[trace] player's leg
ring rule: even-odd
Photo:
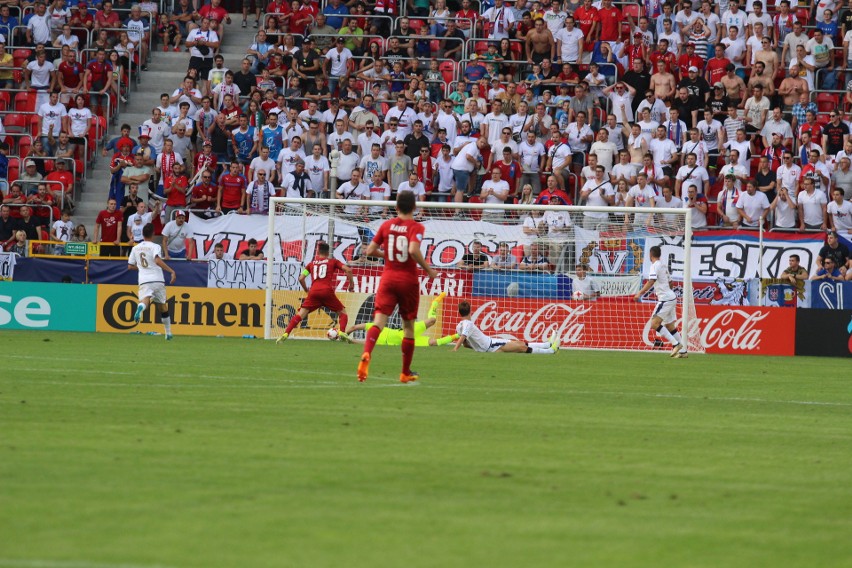
[[[151,303],[155,304],[160,310],[161,321],[164,325],[165,339],[169,342],[173,337],[171,330],[171,321],[167,301],[165,285],[160,283],[155,285],[152,295],[150,298]]]
[[[418,374],[410,369],[415,349],[415,319],[403,319],[403,338],[401,347],[402,357],[402,368],[400,376],[400,381],[404,383],[415,381],[419,378]],[[399,313],[402,315],[402,308]],[[416,314],[416,310],[413,312]]]
[[[688,355],[686,344],[684,343],[678,330],[676,322],[672,321],[672,322],[664,324],[665,329],[667,329],[676,342],[672,351],[671,357],[678,358],[686,358]]]
[[[313,309],[309,309],[306,305],[308,299],[306,298],[299,310],[290,320],[284,332],[276,341],[276,344],[286,340],[295,327],[301,323],[305,317],[309,315]]]
[[[428,312],[428,318],[433,320],[437,318],[438,309],[440,308],[440,305],[447,295],[447,292],[441,292],[431,304],[430,308]]]
[[[138,297],[139,299],[137,308],[134,315],[134,322],[139,323],[144,312],[150,306],[152,294],[153,295],[150,284],[143,284],[139,286],[139,292]]]
[[[379,300],[382,292],[381,287],[375,298],[376,306],[376,311],[374,317],[373,326],[367,331],[364,343],[364,347],[357,371],[357,377],[359,382],[363,382],[367,379],[372,352],[383,329],[387,325],[388,314],[383,313],[379,310],[388,310],[388,305],[384,299]],[[394,304],[388,313],[392,313],[395,304]]]

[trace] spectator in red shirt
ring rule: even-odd
[[[502,159],[496,162],[493,166],[500,169],[501,175],[501,179],[509,184],[509,191],[507,199],[510,204],[516,196],[517,192],[517,184],[523,172],[519,162],[513,159],[511,147],[505,146],[502,152]]]
[[[198,12],[201,18],[206,18],[210,20],[210,29],[216,32],[219,37],[220,43],[223,39],[224,26],[221,24],[224,22],[230,25],[231,19],[226,9],[221,6],[221,0],[211,0],[211,3],[202,7]]]
[[[600,20],[600,40],[613,43],[621,40],[621,26],[623,18],[622,13],[619,9],[612,5],[612,0],[603,0],[598,13]]]
[[[246,178],[242,174],[240,164],[236,161],[232,161],[230,165],[230,169],[229,173],[220,176],[216,202],[216,211],[221,212],[226,214],[235,211],[239,214],[244,214],[245,191],[247,186]]]
[[[103,256],[118,256],[120,253],[121,236],[124,217],[122,211],[117,210],[117,204],[115,199],[110,198],[107,203],[107,207],[99,213],[96,219],[92,243],[102,243],[100,254]]]
[[[722,79],[727,73],[726,68],[732,62],[725,57],[725,47],[721,44],[715,45],[715,56],[707,61],[705,77],[709,85],[714,85]]]
[[[598,9],[592,5],[592,0],[583,0],[583,5],[577,8],[574,13],[574,18],[577,25],[582,32],[586,40],[583,47],[583,53],[592,53],[594,49],[594,45],[600,33],[601,19]]]
[[[202,173],[201,178],[201,182],[193,187],[190,201],[192,210],[212,210],[216,208],[218,194],[219,190],[212,180],[213,176],[211,171],[209,170]],[[203,216],[210,217],[210,214],[202,215]]]
[[[162,181],[163,191],[166,198],[166,215],[167,219],[172,219],[172,212],[176,209],[182,209],[186,207],[187,201],[187,190],[189,181],[184,173],[184,166],[178,162],[174,162],[171,167],[171,172],[163,177]]]
[[[93,30],[94,26],[94,17],[88,13],[88,7],[87,2],[82,1],[77,5],[77,9],[73,13],[68,23],[72,28],[72,33],[78,37],[80,47],[83,48],[87,47],[88,34],[77,28],[84,28],[87,30]]]
[[[113,3],[108,0],[102,3],[102,9],[97,12],[94,19],[94,23],[95,31],[98,32],[104,28],[108,28],[108,34],[110,37],[117,38],[120,30],[122,28],[120,18],[118,13],[112,10]]]
[[[86,74],[84,80],[84,85],[88,82],[90,86],[90,101],[93,109],[98,116],[104,116],[107,105],[108,95],[104,94],[110,91],[112,83],[112,65],[106,61],[106,53],[104,48],[98,48],[95,60],[89,62],[86,68]]]

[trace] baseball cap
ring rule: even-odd
[[[32,160],[26,160],[24,165],[26,166],[24,167],[35,166],[36,166],[36,163]]]
[[[186,211],[182,210],[177,210],[175,216],[176,217],[177,217],[181,216],[186,217],[187,215]]]
[[[139,135],[139,138],[145,137],[150,139],[151,138],[149,133],[146,130],[145,132],[141,132]]]
[[[697,73],[698,72],[698,68],[695,66],[691,66],[688,68],[688,72],[693,72]]]
[[[212,148],[212,144],[211,141],[207,140],[205,140],[202,145],[203,146],[211,146]]]
[[[719,82],[715,82],[713,86],[715,88],[720,88],[724,89],[724,87],[723,83]]]
[[[303,39],[303,43],[312,43],[313,41],[313,39],[309,36]]]
[[[688,42],[686,45],[686,47],[696,47],[696,44],[693,42]]]
[[[569,86],[569,84],[567,83],[561,83],[560,86],[560,88],[568,88]]]
[[[345,41],[343,37],[338,37],[336,41],[338,43],[344,43],[344,41]]]
[[[635,38],[636,37],[642,37],[644,34],[642,32],[638,32],[638,31],[633,34]]]

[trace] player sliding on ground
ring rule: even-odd
[[[348,315],[344,306],[336,296],[335,291],[337,279],[337,273],[342,271],[346,274],[348,291],[354,289],[354,283],[352,271],[348,266],[336,259],[329,258],[330,248],[329,243],[321,242],[317,245],[317,257],[305,267],[299,277],[299,283],[308,294],[302,303],[299,312],[291,318],[283,334],[277,339],[276,343],[286,340],[295,327],[310,313],[322,307],[337,313],[339,327],[338,336],[343,339],[349,339],[343,331],[348,323]],[[311,276],[312,282],[309,290],[306,282],[307,276]]]
[[[414,321],[414,335],[415,346],[421,347],[430,346],[441,346],[450,344],[458,338],[457,334],[442,337],[437,339],[425,335],[426,331],[435,325],[437,318],[437,311],[442,300],[447,296],[443,291],[432,303],[428,314],[428,318],[424,321]],[[381,332],[376,342],[376,345],[401,346],[404,335],[404,330],[385,327]],[[373,322],[355,325],[345,330],[350,337],[354,331],[363,330],[368,330],[374,326]],[[350,338],[346,340],[355,343],[364,343],[365,340]]]
[[[659,246],[651,246],[649,256],[652,261],[648,279],[641,289],[633,298],[637,301],[653,286],[657,299],[657,303],[650,320],[650,326],[661,336],[673,346],[670,356],[674,358],[688,358],[687,349],[677,329],[676,318],[677,297],[670,287],[670,276],[668,270],[661,260],[661,250]]]
[[[417,199],[412,191],[400,191],[397,196],[396,208],[398,213],[397,217],[384,222],[378,230],[364,253],[365,257],[375,256],[381,249],[384,254],[385,262],[375,302],[374,326],[367,331],[363,352],[357,370],[357,377],[360,382],[366,381],[372,352],[381,332],[386,325],[389,317],[397,306],[403,322],[403,339],[401,343],[402,361],[401,382],[406,383],[417,380],[420,376],[410,368],[415,349],[414,326],[419,304],[419,283],[417,265],[423,268],[429,278],[437,278],[437,273],[425,260],[420,249],[424,234],[424,226],[413,219]]]
[[[470,316],[471,309],[470,302],[463,301],[458,304],[458,311],[462,319],[457,326],[458,338],[452,351],[456,351],[462,346],[469,348],[477,352],[496,352],[542,354],[557,354],[560,346],[557,332],[553,331],[549,342],[527,342],[516,340],[507,340],[488,337],[473,323]]]
[[[128,270],[138,270],[139,296],[139,303],[134,316],[134,322],[139,323],[145,310],[153,303],[161,307],[161,320],[164,325],[166,341],[173,338],[171,331],[171,323],[168,308],[163,269],[171,274],[170,284],[175,283],[176,273],[162,259],[162,251],[160,246],[152,241],[154,234],[154,225],[149,223],[144,226],[142,231],[143,241],[133,247],[128,260]]]

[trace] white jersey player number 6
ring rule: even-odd
[[[409,253],[408,250],[408,240],[406,236],[389,235],[389,248],[392,249],[388,251],[389,260],[394,260],[398,262],[407,262]]]
[[[144,253],[140,253],[140,264],[141,264],[143,268],[148,268],[149,266],[146,256]]]

